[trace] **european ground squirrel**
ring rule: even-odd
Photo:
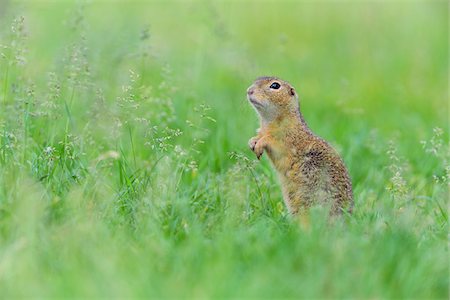
[[[300,111],[297,92],[289,83],[274,77],[259,77],[247,90],[248,99],[256,110],[260,118],[260,127],[257,131],[257,135],[249,140],[249,147],[256,155],[259,160],[265,150],[266,151],[280,178],[284,200],[290,212],[294,214],[306,211],[312,205],[324,205],[329,206],[331,215],[339,214],[343,211],[351,212],[353,201],[351,181],[346,168],[338,153],[325,141],[314,134],[307,125]]]

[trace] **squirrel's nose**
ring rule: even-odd
[[[247,93],[248,95],[252,95],[254,93],[254,89],[251,87],[247,89]]]

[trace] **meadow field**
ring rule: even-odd
[[[448,3],[443,1],[99,1],[0,1],[0,298],[205,298],[306,299],[329,298],[390,298],[449,299],[448,221],[450,168],[448,79],[449,61]],[[299,94],[302,112],[311,129],[338,149],[348,167],[353,183],[355,203],[353,213],[331,222],[320,208],[311,209],[308,224],[289,216],[283,202],[277,178],[265,154],[259,162],[246,144],[258,126],[258,118],[246,99],[246,90],[256,77],[273,74],[292,83]]]

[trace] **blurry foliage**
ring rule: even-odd
[[[450,158],[447,93],[448,87],[448,12],[444,3],[308,2],[186,2],[116,3],[112,5],[94,1],[75,5],[68,2],[22,2],[10,7],[0,20],[0,295],[4,297],[60,297],[315,298],[448,298],[448,195],[450,180]],[[355,197],[354,214],[330,221],[319,207],[301,219],[290,218],[283,203],[278,181],[266,157],[258,162],[246,147],[257,126],[257,117],[245,99],[245,90],[256,76],[277,75],[296,85],[305,118],[316,133],[331,141],[347,162],[353,181]]]

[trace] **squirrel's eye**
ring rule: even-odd
[[[270,87],[272,89],[279,89],[280,88],[280,84],[277,82],[275,82],[271,84]]]

